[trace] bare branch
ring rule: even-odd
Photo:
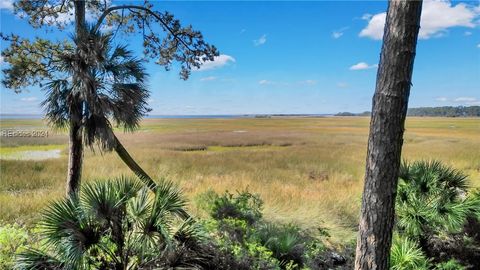
[[[121,10],[127,9],[131,10],[132,9],[136,9],[141,10],[146,12],[152,16],[156,19],[173,35],[175,39],[181,43],[188,50],[192,52],[194,52],[194,50],[190,48],[188,44],[184,41],[178,37],[177,33],[175,33],[161,17],[150,9],[142,6],[134,5],[123,5],[121,6],[114,6],[109,8],[104,11],[97,21],[97,22],[94,28],[93,27],[94,32],[98,31],[99,28],[106,16],[112,12],[116,10],[123,9]]]

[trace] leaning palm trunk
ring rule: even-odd
[[[138,164],[131,156],[118,139],[112,131],[112,133],[114,141],[114,149],[119,156],[130,169],[134,172],[137,177],[139,177],[142,182],[152,190],[155,191],[156,185],[156,184],[153,180]]]

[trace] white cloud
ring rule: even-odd
[[[366,28],[362,29],[359,35],[361,37],[369,37],[373,39],[379,40],[382,39],[384,30],[384,26],[386,18],[386,13],[384,12],[372,16],[368,23],[368,24]]]
[[[13,0],[0,0],[0,9],[13,10]]]
[[[332,32],[332,36],[335,40],[336,39],[340,38],[343,34],[343,32],[332,31],[334,32]]]
[[[267,37],[266,39],[267,35],[265,34],[263,34],[259,39],[253,40],[253,42],[255,46],[259,46],[265,44],[267,41]]]
[[[260,80],[258,83],[261,85],[270,85],[275,84],[275,82],[267,80]]]
[[[214,76],[210,76],[208,77],[204,77],[199,80],[201,81],[212,81],[217,79],[218,78]]]
[[[454,100],[456,102],[473,102],[477,100],[476,98],[472,97],[459,97]]]
[[[476,47],[479,48],[480,48],[480,42],[479,45],[478,43]]]
[[[463,3],[459,3],[456,5],[447,0],[429,0],[424,2],[421,18],[421,27],[419,33],[419,39],[425,39],[442,36],[446,33],[448,28],[455,27],[467,27],[471,28],[475,27],[474,20],[480,16],[480,9],[477,7],[473,7]],[[367,26],[359,33],[359,37],[367,37],[378,40],[382,39],[383,35],[386,13],[384,12],[373,15],[369,21]]]
[[[360,62],[354,65],[349,68],[351,70],[363,70],[375,68],[379,65],[375,65],[377,64],[370,65],[365,62]]]
[[[466,36],[471,36],[473,33],[470,31],[465,31],[464,34]]]
[[[231,56],[222,54],[218,56],[215,56],[213,61],[207,61],[202,63],[200,67],[201,68],[195,69],[198,71],[202,71],[214,69],[222,67],[229,64],[229,63],[233,63],[236,62],[235,58],[234,58]]]
[[[438,97],[434,100],[442,102],[446,102],[448,99],[445,97]]]
[[[34,102],[38,100],[38,98],[36,97],[27,97],[19,99],[24,102]]]
[[[480,105],[480,100],[478,98],[472,97],[459,97],[455,99],[454,98],[454,102],[458,103],[462,105]]]
[[[348,83],[344,82],[338,82],[337,85],[338,88],[347,88],[349,86]]]
[[[348,28],[349,27],[343,27],[343,28],[336,30],[335,29],[332,33],[332,38],[337,39],[341,37]]]
[[[309,80],[300,81],[299,83],[303,85],[315,85],[318,83],[316,82],[318,81],[314,80],[309,79]]]

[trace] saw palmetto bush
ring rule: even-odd
[[[397,227],[400,232],[416,239],[419,239],[443,232],[453,232],[460,231],[464,225],[467,217],[478,215],[480,205],[477,200],[468,196],[468,185],[467,176],[461,172],[446,166],[438,161],[418,161],[410,164],[403,163],[400,170],[400,178],[398,189],[396,209],[397,219]]]
[[[31,248],[17,255],[16,269],[162,269],[172,267],[195,268],[207,263],[208,252],[201,251],[202,232],[185,211],[185,201],[178,190],[171,183],[164,181],[159,184],[155,193],[152,192],[137,181],[126,178],[121,178],[111,181],[92,182],[83,186],[79,195],[54,202],[44,210],[38,229],[42,241],[39,248]]]
[[[417,161],[412,163],[403,163],[400,170],[396,209],[396,229],[401,238],[392,250],[392,258],[404,258],[400,256],[393,257],[399,251],[410,251],[407,255],[419,251],[432,260],[433,264],[445,262],[452,259],[457,259],[463,264],[473,268],[480,267],[480,244],[475,233],[470,232],[472,227],[480,221],[480,198],[478,191],[470,189],[466,175],[459,171],[444,165],[438,161]],[[403,261],[392,259],[392,263]],[[418,251],[412,247],[417,245]]]
[[[391,270],[425,270],[429,269],[430,262],[416,242],[406,237],[400,237],[396,235],[393,240],[390,257]]]

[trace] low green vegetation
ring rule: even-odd
[[[209,215],[203,218],[193,218],[187,211],[187,202],[180,191],[173,183],[162,180],[154,192],[135,179],[119,178],[113,180],[95,181],[83,185],[78,197],[61,199],[49,204],[42,212],[40,220],[32,231],[17,225],[7,225],[0,227],[0,266],[4,269],[132,269],[261,269],[351,269],[353,265],[353,252],[354,242],[334,246],[330,240],[329,231],[321,226],[315,229],[304,229],[293,223],[272,222],[264,218],[264,202],[259,195],[245,190],[232,193],[227,191],[220,194],[210,190],[197,197],[197,202]],[[401,168],[396,208],[395,234],[391,251],[391,270],[451,270],[478,269],[480,260],[480,192],[469,187],[466,175],[437,161],[419,161],[411,163],[404,163]]]
[[[438,161],[419,161],[411,163],[405,163],[401,165],[396,207],[396,233],[391,254],[392,268],[405,270],[414,269],[480,269],[480,201],[479,190],[470,189],[466,174],[444,165]]]

